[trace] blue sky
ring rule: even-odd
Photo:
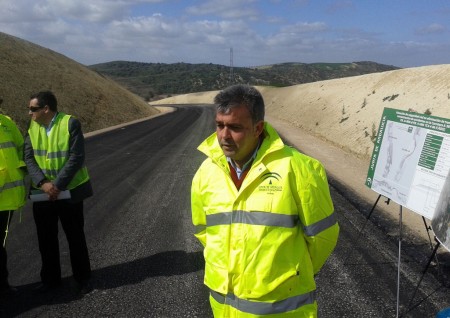
[[[233,66],[255,66],[286,62],[300,62],[304,63],[323,62],[337,63],[341,62],[370,61],[402,67],[413,67],[438,64],[450,64],[450,1],[438,0],[357,0],[220,0],[204,1],[154,0],[0,0],[0,31],[27,40],[55,51],[86,65],[118,60],[158,63],[209,63],[230,65],[230,48],[233,48]]]

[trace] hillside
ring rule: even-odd
[[[299,84],[325,80],[393,70],[397,67],[370,62],[338,63],[314,63],[310,64],[300,63],[286,63],[247,68],[243,67],[234,67],[232,76],[230,66],[211,64],[199,64],[177,63],[172,64],[156,63],[144,63],[120,61],[116,61],[88,66],[93,70],[111,78],[138,95],[149,101],[160,95],[180,94],[221,89],[233,83],[244,83],[252,85],[261,85],[283,87]]]
[[[405,110],[412,109],[420,113],[424,113],[439,117],[450,118],[450,65],[437,65],[397,70],[392,71],[303,84],[280,88],[268,87],[258,87],[264,96],[267,115],[280,119],[286,123],[304,130],[344,149],[348,152],[369,161],[373,148],[372,140],[376,135],[382,112],[385,107]],[[213,98],[217,92],[198,93],[176,96],[158,101],[152,102],[153,105],[169,103],[212,103]]]
[[[283,87],[259,86],[264,96],[267,107],[267,114],[324,139],[362,158],[370,158],[373,146],[372,139],[375,137],[383,108],[387,107],[407,110],[412,108],[421,113],[430,113],[435,116],[450,118],[450,64],[402,69],[314,82]],[[159,111],[145,103],[143,99],[133,94],[112,80],[64,56],[50,50],[8,35],[0,33],[0,67],[1,71],[0,84],[0,112],[11,116],[25,132],[29,118],[27,108],[30,94],[40,90],[49,89],[55,92],[58,98],[61,110],[75,115],[82,121],[85,132],[93,131],[155,114]],[[153,105],[171,103],[211,103],[216,90],[201,92],[176,96],[166,99],[152,102]],[[351,65],[345,64],[319,64],[315,65],[328,70],[328,77],[334,71],[337,75],[343,68],[352,69]],[[290,68],[285,65],[273,65],[261,69],[284,68],[283,74],[288,74]],[[366,68],[375,67],[372,63],[367,63]],[[139,66],[134,72],[145,69]],[[180,63],[188,68],[189,64]]]
[[[141,98],[133,94],[113,81],[66,57],[53,51],[9,35],[0,32],[0,113],[8,115],[14,119],[24,133],[28,124],[29,119],[27,107],[30,95],[40,90],[51,90],[56,94],[60,110],[76,116],[82,121],[84,133],[155,114],[159,111],[149,105]]]

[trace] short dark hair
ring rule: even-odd
[[[233,107],[244,106],[249,110],[252,119],[254,123],[264,120],[265,111],[265,107],[263,98],[260,92],[255,88],[251,86],[247,85],[238,84],[229,87],[221,91],[215,96],[214,101],[216,105],[216,112],[227,114]]]
[[[30,96],[30,100],[35,99],[37,99],[37,103],[39,107],[44,107],[47,105],[50,109],[51,110],[55,112],[57,111],[57,100],[54,94],[50,91],[41,91]]]

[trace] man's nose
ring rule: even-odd
[[[226,139],[227,139],[231,136],[231,132],[229,128],[228,127],[224,127],[222,130],[222,137]]]

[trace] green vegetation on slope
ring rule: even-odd
[[[230,67],[216,64],[199,64],[177,63],[172,64],[156,63],[147,63],[120,61],[91,65],[91,69],[116,81],[138,95],[149,101],[160,95],[182,94],[223,89],[232,83],[243,83],[253,85],[262,85],[282,87],[330,79],[340,78],[399,69],[396,67],[370,62],[340,63],[314,63],[310,64],[300,63],[285,63],[248,68],[244,67],[234,67],[232,77]]]

